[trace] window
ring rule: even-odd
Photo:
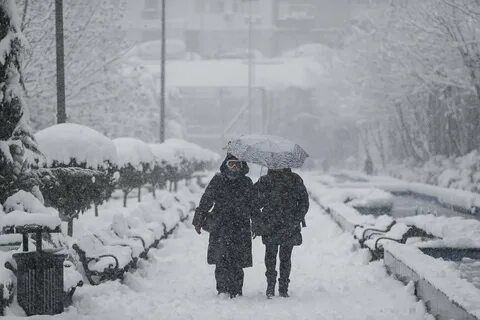
[[[311,4],[303,3],[305,4],[298,3],[294,4],[285,2],[279,4],[278,11],[278,20],[309,20],[314,18],[315,7]]]
[[[160,18],[160,11],[159,0],[145,0],[144,9],[142,13],[142,18],[147,19],[156,19]]]
[[[224,0],[210,0],[208,4],[208,11],[211,13],[223,13],[225,10],[225,4]]]
[[[205,10],[205,5],[204,0],[196,0],[195,2],[194,0],[195,6],[195,12],[199,13],[203,13]]]

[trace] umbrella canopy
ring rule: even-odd
[[[309,155],[303,148],[293,142],[281,137],[266,135],[246,135],[231,141],[227,146],[227,152],[235,156],[240,160],[265,166],[270,169],[299,168],[303,166],[305,160]]]

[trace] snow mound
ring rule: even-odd
[[[117,164],[117,154],[115,146],[111,140],[102,134],[88,127],[71,123],[59,124],[40,131],[35,135],[39,148],[44,154],[46,158],[46,165],[50,166],[54,160],[66,164],[70,163],[71,159],[76,159],[77,163],[86,163],[88,167],[95,168],[104,166],[107,161]]]
[[[4,204],[4,208],[7,213],[14,211],[22,211],[30,213],[41,213],[45,214],[52,213],[52,210],[55,211],[53,208],[47,208],[34,196],[30,193],[21,190],[16,193],[7,199]]]
[[[155,162],[155,157],[150,148],[148,144],[138,139],[125,137],[125,138],[114,139],[113,142],[117,149],[118,159],[118,165],[123,166],[130,164],[135,167],[139,167],[143,164],[151,164]]]
[[[0,222],[0,229],[3,229],[5,227],[9,227],[16,226],[14,227],[37,226],[42,226],[51,229],[55,229],[61,225],[60,217],[48,214],[33,213],[29,213],[21,211],[14,211],[8,214],[2,215],[2,218]]]

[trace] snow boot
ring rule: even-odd
[[[267,281],[267,285],[266,294],[267,298],[270,299],[275,296],[275,291],[276,281],[274,280],[272,281]]]
[[[288,279],[279,279],[279,296],[282,297],[287,298],[289,297],[288,290],[290,280]]]

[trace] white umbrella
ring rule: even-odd
[[[298,168],[302,167],[306,158],[309,156],[305,150],[297,144],[291,141],[281,137],[268,135],[246,135],[231,141],[227,146],[227,152],[235,156],[240,160],[261,165],[271,169]]]

